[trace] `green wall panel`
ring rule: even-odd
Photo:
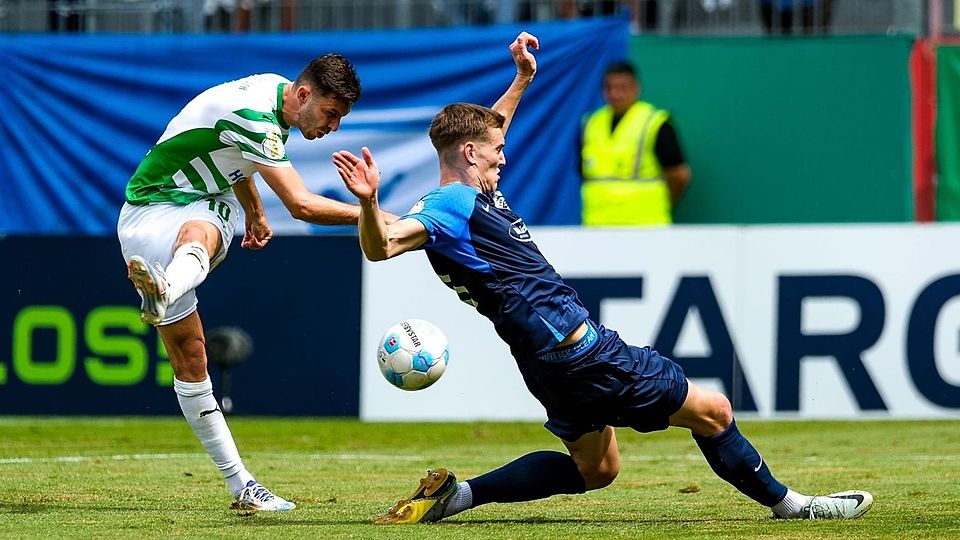
[[[960,221],[960,46],[939,46],[937,52],[937,111],[936,148],[938,172],[936,215],[938,221]]]
[[[630,54],[642,74],[643,98],[671,111],[693,172],[691,186],[674,213],[678,223],[778,223],[896,222],[913,220],[910,124],[910,94],[908,64],[912,38],[904,36],[797,38],[689,38],[637,36],[632,38]]]

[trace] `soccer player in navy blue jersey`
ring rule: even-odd
[[[359,238],[365,257],[376,262],[422,248],[441,280],[492,322],[497,333],[509,346],[527,386],[548,412],[545,427],[560,438],[570,454],[553,451],[532,452],[486,474],[458,483],[452,471],[442,468],[429,471],[411,496],[402,500],[374,522],[384,524],[436,521],[485,503],[535,500],[557,494],[576,494],[610,485],[619,473],[620,462],[614,427],[628,427],[644,433],[677,426],[689,429],[711,467],[719,476],[781,518],[857,518],[870,508],[873,496],[860,490],[810,497],[789,489],[773,477],[765,460],[737,428],[730,403],[723,394],[698,387],[686,379],[681,367],[648,347],[629,346],[615,332],[592,321],[578,297],[540,253],[521,217],[513,212],[498,189],[500,167],[504,166],[505,134],[521,97],[536,73],[536,60],[529,48],[539,49],[538,39],[524,31],[509,47],[518,71],[508,90],[492,108],[462,103],[448,105],[435,116],[429,134],[440,160],[440,187],[425,195],[404,217],[387,225],[378,206],[379,172],[370,150],[363,147],[360,158],[347,151],[334,152],[333,161],[346,186],[360,203]]]

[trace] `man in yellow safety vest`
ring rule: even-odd
[[[582,187],[582,221],[585,226],[613,226],[664,225],[672,223],[672,209],[683,194],[690,180],[690,170],[685,161],[676,133],[669,120],[669,112],[657,109],[649,103],[638,100],[641,88],[633,66],[627,62],[615,62],[606,69],[603,79],[603,95],[606,105],[586,116],[582,133],[581,159]]]

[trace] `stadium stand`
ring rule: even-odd
[[[428,27],[505,22],[543,21],[627,12],[636,33],[728,35],[754,35],[763,33],[760,0],[367,0],[345,2],[338,0],[0,0],[0,32],[130,32],[141,33],[279,31]],[[953,3],[937,0],[831,0],[830,5],[830,24],[820,31],[832,34],[923,33],[932,20],[940,21],[944,33],[952,33]],[[818,17],[825,4],[818,1],[812,5]],[[791,0],[797,6],[806,0]]]

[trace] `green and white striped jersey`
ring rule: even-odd
[[[125,196],[128,203],[135,205],[166,203],[185,205],[213,194],[230,191],[233,184],[253,174],[257,163],[273,167],[291,167],[285,148],[290,129],[282,117],[282,88],[289,80],[276,74],[259,74],[215,86],[203,92],[192,100],[172,119],[156,144],[147,154],[126,186]]]

